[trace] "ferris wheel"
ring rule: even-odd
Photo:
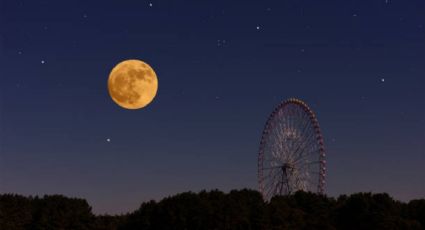
[[[300,190],[320,193],[324,193],[326,170],[325,151],[323,139],[318,122],[314,113],[304,102],[298,99],[291,98],[279,104],[269,116],[262,134],[258,158],[258,176],[259,188],[265,200],[269,200],[276,195],[288,195]]]

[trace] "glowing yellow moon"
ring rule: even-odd
[[[108,87],[109,93],[114,102],[120,106],[127,109],[140,109],[150,104],[156,95],[158,87],[158,81],[155,71],[146,63],[139,60],[125,60],[116,65],[112,70],[109,76],[108,83]]]

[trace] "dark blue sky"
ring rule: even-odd
[[[361,191],[386,192],[403,201],[425,196],[425,4],[424,0],[322,1],[293,0],[239,1],[139,1],[133,0],[115,1],[0,0],[0,193],[18,193],[27,195],[62,194],[86,198],[97,213],[119,213],[136,209],[140,202],[190,190],[210,189],[257,188],[257,155],[261,132],[269,114],[280,101],[292,97],[297,97],[307,102],[316,113],[324,134],[328,162],[327,194],[333,196]],[[145,109],[134,111],[123,110],[112,102],[107,91],[107,78],[112,67],[120,61],[132,58],[144,60],[154,68],[159,77],[158,97]]]

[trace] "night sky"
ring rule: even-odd
[[[403,201],[425,196],[425,0],[384,0],[360,1],[334,0],[194,1],[161,0],[151,1],[131,0],[111,1],[0,0],[0,193],[16,193],[27,195],[60,194],[88,199],[95,213],[119,213],[135,210],[143,201],[162,198],[179,192],[218,188],[225,191],[247,187],[257,189],[257,156],[262,130],[268,116],[279,102],[291,97],[301,98],[315,111],[323,132],[327,151],[327,194],[331,196],[357,192],[386,192]],[[125,110],[115,104],[107,92],[107,78],[113,66],[124,59],[140,59],[150,64],[157,74],[159,81],[158,95],[148,107],[138,110]]]

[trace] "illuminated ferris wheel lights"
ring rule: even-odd
[[[315,191],[321,194],[324,193],[326,170],[325,150],[323,140],[318,122],[312,110],[302,100],[291,98],[280,103],[272,112],[267,121],[262,134],[258,159],[258,178],[260,190],[264,198],[268,200],[275,195],[281,195],[290,194],[298,190],[311,191]]]

